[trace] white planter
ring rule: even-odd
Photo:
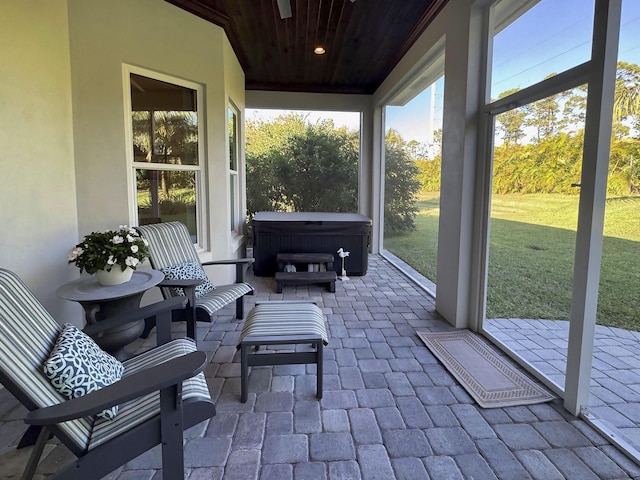
[[[119,285],[128,282],[131,278],[134,270],[127,266],[124,271],[123,271],[119,265],[115,265],[108,271],[104,270],[100,270],[96,272],[96,278],[99,283],[104,286],[110,286]]]

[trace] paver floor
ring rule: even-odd
[[[640,452],[640,332],[597,325],[595,332],[590,388],[589,409],[590,414],[605,422],[618,438],[623,440]],[[567,352],[567,344],[569,323],[565,321],[519,319],[493,319],[485,322],[485,328],[492,335],[498,339],[517,355],[525,360],[559,387],[564,389]]]
[[[479,408],[414,334],[416,330],[445,331],[453,329],[435,313],[433,300],[381,258],[371,255],[368,273],[337,284],[335,295],[318,286],[285,287],[283,294],[276,294],[273,279],[248,276],[257,291],[247,302],[248,309],[258,300],[314,298],[326,314],[330,340],[325,352],[324,396],[319,402],[315,397],[315,365],[254,367],[250,373],[248,403],[239,402],[239,357],[235,347],[243,322],[233,319],[234,307],[225,308],[212,324],[199,324],[200,348],[211,353],[211,363],[205,371],[218,412],[216,417],[189,430],[185,436],[186,479],[192,480],[383,479],[609,479],[640,478],[640,468],[584,422],[569,415],[558,401],[528,406],[490,409]],[[24,410],[3,390],[0,397],[0,480],[17,478],[30,449],[16,451],[14,447],[25,427],[20,420]],[[160,479],[160,453],[157,447],[107,476],[110,480]],[[70,455],[63,446],[52,444],[38,469],[43,475],[55,471]]]

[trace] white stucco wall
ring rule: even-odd
[[[129,94],[123,76],[123,65],[131,65],[201,84],[204,90],[206,137],[199,140],[205,144],[206,211],[205,223],[208,251],[202,258],[226,258],[234,252],[230,237],[220,233],[228,231],[228,188],[226,136],[226,100],[230,94],[239,106],[244,105],[244,75],[221,28],[161,0],[115,0],[107,2],[100,0],[69,0],[69,26],[73,104],[74,142],[76,161],[78,222],[80,236],[95,230],[135,223],[129,216],[127,149],[125,122],[129,121],[124,108],[124,96]],[[219,283],[227,278],[213,278]]]
[[[78,192],[78,216],[81,236],[95,229],[109,228],[124,223],[130,223],[127,190],[127,177],[125,125],[124,95],[129,93],[125,88],[122,69],[124,63],[185,79],[204,85],[206,90],[206,111],[209,133],[213,134],[220,125],[214,120],[225,112],[221,101],[223,94],[222,30],[161,0],[118,0],[107,2],[96,0],[69,0],[69,22],[74,113],[74,138]],[[211,140],[207,147],[208,162],[218,162],[222,149]],[[213,184],[212,191],[222,186]],[[207,45],[200,50],[199,45]]]
[[[58,321],[82,324],[82,309],[76,304],[56,297],[55,290],[62,284],[77,277],[79,272],[65,261],[67,252],[84,234],[130,222],[128,200],[125,128],[123,64],[134,65],[202,84],[205,92],[205,114],[207,134],[205,139],[207,191],[213,192],[205,224],[207,230],[216,234],[209,237],[210,256],[233,256],[239,246],[218,233],[228,230],[228,183],[226,153],[226,99],[230,96],[241,109],[244,105],[244,75],[222,29],[161,0],[111,1],[79,0],[7,0],[0,3],[0,164],[0,267],[16,271]],[[214,280],[220,283],[232,275],[225,272]]]
[[[244,167],[245,149],[244,123],[245,117],[244,113],[245,107],[245,82],[244,73],[226,36],[223,41],[224,75],[225,109],[232,107],[238,110],[237,125],[238,140],[237,145],[240,161],[238,166],[240,202],[239,209],[242,214],[242,222],[246,220],[246,172]],[[227,228],[228,236],[227,251],[214,251],[216,247],[212,246],[213,255],[218,258],[228,258],[238,256],[245,256],[244,247],[244,236],[238,235]],[[228,124],[225,123],[222,129],[216,130],[217,136],[224,136],[224,139],[216,139],[217,143],[221,141],[226,145],[224,153],[229,152]],[[225,214],[224,219],[225,225],[231,226],[231,209],[229,208],[224,211],[218,210],[220,214]],[[227,182],[225,199],[221,198],[217,200],[224,203],[230,197],[230,182]],[[229,162],[225,160],[225,164],[228,168]],[[225,122],[229,117],[224,115]]]
[[[8,0],[0,2],[0,148],[0,267],[16,271],[58,322],[81,322],[81,311],[77,305],[56,297],[55,288],[78,275],[66,260],[67,250],[77,242],[77,225],[72,124],[72,113],[67,13],[67,0]]]
[[[212,227],[209,245],[209,254],[205,259],[223,259],[245,257],[246,252],[244,236],[231,231],[230,185],[229,162],[228,158],[229,146],[227,114],[228,108],[232,105],[240,111],[237,120],[238,133],[237,146],[240,158],[239,171],[239,189],[241,193],[239,210],[246,213],[246,203],[244,157],[244,134],[245,82],[244,73],[225,34],[221,36],[222,46],[223,88],[215,92],[215,99],[208,98],[208,102],[215,103],[216,115],[208,114],[209,150],[213,156],[209,161],[210,168],[206,171],[209,185],[216,185],[209,192],[209,214]],[[236,282],[235,265],[225,266],[205,267],[207,274],[215,284],[226,284]]]

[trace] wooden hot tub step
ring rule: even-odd
[[[337,279],[337,275],[335,271],[314,272],[306,272],[276,272],[275,276],[276,284],[276,292],[281,294],[284,284],[288,284],[292,285],[297,284],[318,284],[327,283],[329,292],[335,292],[335,282]]]
[[[281,294],[284,284],[328,284],[328,288],[329,292],[335,292],[335,282],[337,278],[337,274],[333,269],[334,255],[330,253],[289,253],[283,252],[277,254],[278,271],[275,273],[276,287],[276,292]]]
[[[330,253],[277,253],[277,263],[282,264],[288,263],[295,264],[301,264],[318,263],[333,264],[334,260],[334,255]]]

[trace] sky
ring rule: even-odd
[[[500,93],[513,88],[524,88],[543,79],[549,74],[562,71],[587,61],[590,55],[594,0],[541,0],[535,7],[495,36],[494,43],[491,96],[496,99]],[[435,83],[435,93],[429,88],[402,107],[388,107],[386,113],[386,127],[396,129],[406,141],[415,140],[429,144],[432,139],[431,130],[441,128],[443,81]],[[640,0],[623,0],[621,30],[618,60],[640,65]],[[346,112],[301,112],[309,115],[309,121],[314,122],[320,118],[332,118],[337,125],[359,130],[359,114]],[[246,110],[247,119],[269,120],[285,112],[280,110]]]
[[[321,119],[333,119],[336,126],[346,126],[351,129],[355,130],[359,130],[360,126],[360,112],[342,112],[320,111],[295,111],[296,114],[308,115],[309,122],[314,123]],[[269,121],[274,119],[279,116],[291,112],[286,110],[266,109],[257,110],[253,109],[246,109],[246,120],[252,120]]]

